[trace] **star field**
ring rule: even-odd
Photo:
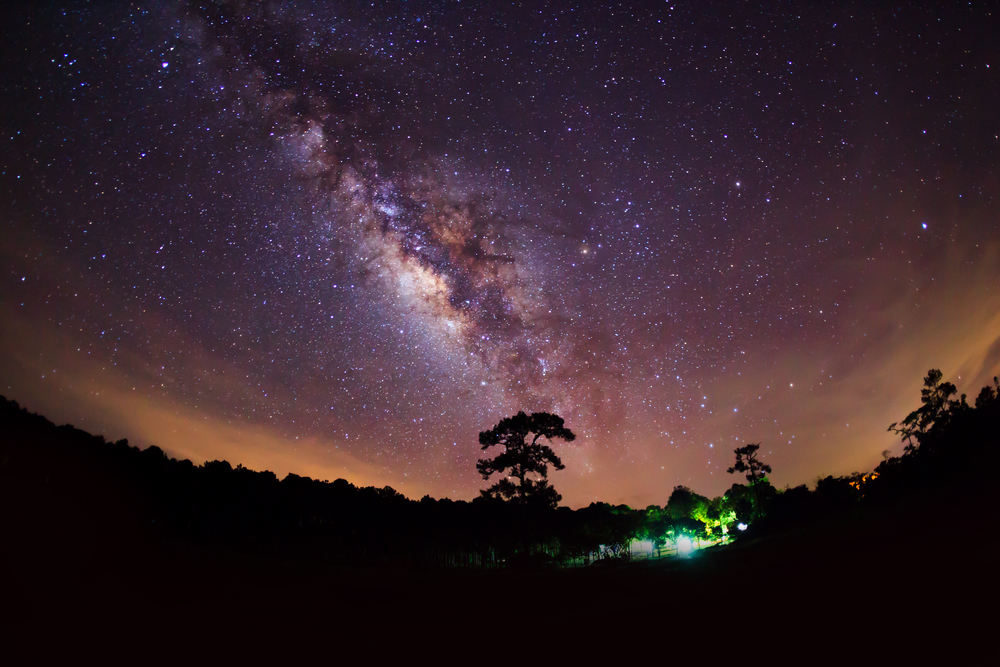
[[[19,4],[3,33],[0,187],[3,223],[0,382],[7,396],[52,419],[201,462],[222,457],[255,468],[396,488],[406,494],[472,498],[479,488],[477,433],[519,410],[557,412],[579,438],[557,449],[568,468],[551,479],[571,507],[595,501],[663,504],[677,483],[714,495],[731,485],[732,448],[758,440],[778,486],[871,468],[896,441],[884,429],[913,408],[926,369],[936,367],[970,395],[1000,370],[1000,105],[996,15],[987,2],[937,7],[906,3],[783,3],[768,9],[719,3],[535,3],[497,8],[490,3],[172,2]]]

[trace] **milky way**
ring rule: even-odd
[[[462,187],[449,177],[446,157],[422,147],[434,142],[423,138],[428,132],[411,107],[420,105],[398,90],[390,76],[337,41],[324,28],[337,22],[332,16],[317,25],[302,21],[303,13],[258,6],[213,5],[191,8],[186,24],[202,78],[239,96],[234,100],[254,114],[277,144],[285,148],[316,196],[316,205],[327,210],[326,227],[343,252],[379,288],[428,319],[443,337],[456,339],[463,348],[478,357],[492,377],[510,386],[545,395],[545,376],[562,376],[562,360],[576,361],[572,349],[557,353],[565,338],[556,331],[561,308],[549,294],[528,294],[520,275],[532,273],[523,243],[505,212],[497,209],[487,193]],[[535,234],[549,232],[536,226]]]
[[[478,433],[520,409],[557,411],[580,437],[557,451],[567,465],[552,481],[572,506],[594,501],[662,504],[677,483],[714,495],[728,487],[733,447],[758,440],[779,486],[872,467],[895,442],[884,428],[914,407],[923,373],[937,366],[967,394],[1000,371],[1000,220],[996,195],[1000,181],[997,20],[987,3],[948,7],[789,3],[767,10],[716,3],[639,3],[627,8],[563,2],[504,8],[487,3],[178,2],[20,7],[4,29],[2,201],[2,393],[52,418],[200,462],[221,457],[253,467],[394,487],[412,496],[474,497]]]

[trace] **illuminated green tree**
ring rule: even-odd
[[[732,504],[727,497],[723,495],[710,500],[706,512],[706,523],[710,537],[716,540],[723,540],[727,534],[729,526],[735,522],[736,518],[736,514]]]
[[[687,487],[681,485],[675,487],[668,500],[666,512],[672,519],[694,519],[702,522],[706,522],[709,499],[693,491]]]
[[[651,505],[646,508],[644,515],[642,524],[638,533],[641,538],[652,543],[652,555],[658,557],[666,539],[666,534],[670,523],[670,519],[665,510],[655,505]]]
[[[518,503],[554,508],[562,498],[548,483],[547,476],[549,464],[559,471],[565,468],[561,460],[549,446],[539,441],[542,437],[550,441],[557,438],[570,442],[576,439],[575,434],[564,426],[564,420],[556,415],[543,412],[528,415],[519,411],[515,416],[503,419],[493,429],[479,433],[479,442],[484,451],[496,445],[504,449],[491,459],[484,458],[477,461],[477,470],[485,480],[498,473],[505,476],[488,489],[481,492],[483,496],[498,498]]]

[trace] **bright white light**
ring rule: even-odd
[[[677,539],[677,548],[679,556],[689,556],[692,552],[694,548],[691,539],[686,536],[682,536]]]
[[[741,522],[737,524],[737,529],[741,531],[745,531],[747,529],[747,525]]]

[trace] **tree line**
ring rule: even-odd
[[[484,479],[500,472],[502,479],[471,502],[430,498],[411,500],[391,488],[358,487],[341,478],[331,482],[290,474],[279,480],[276,475],[212,460],[196,467],[191,461],[172,459],[156,446],[141,451],[124,440],[110,442],[68,425],[58,426],[6,399],[0,400],[0,419],[6,436],[0,443],[0,475],[4,496],[5,532],[13,526],[51,522],[54,516],[73,515],[80,522],[111,522],[115,533],[196,545],[232,552],[342,564],[496,568],[523,565],[562,565],[629,560],[635,541],[646,540],[653,555],[677,554],[699,546],[784,532],[819,530],[870,515],[948,501],[979,502],[992,492],[1000,447],[1000,383],[985,387],[972,405],[933,369],[925,380],[920,407],[891,428],[907,445],[901,457],[887,457],[873,472],[820,479],[814,490],[803,486],[778,490],[766,478],[771,468],[758,458],[759,442],[737,448],[731,473],[745,475],[747,484],[736,483],[722,495],[711,499],[683,486],[674,487],[665,505],[640,509],[598,502],[577,510],[557,506],[559,496],[545,478],[547,464],[560,469],[562,462],[540,438],[572,440],[575,436],[556,415],[520,413],[479,436],[484,450],[499,444],[504,450],[477,466]]]

